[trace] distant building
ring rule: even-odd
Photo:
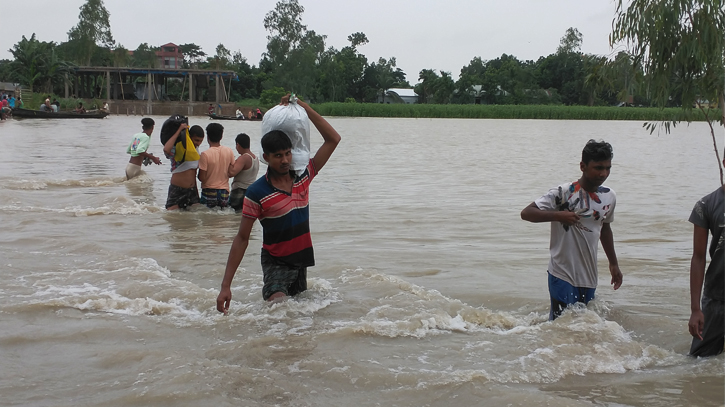
[[[418,102],[418,96],[413,89],[397,88],[390,88],[385,91],[384,96],[378,95],[378,103],[396,103],[413,104]]]
[[[160,46],[158,50],[154,52],[157,57],[157,62],[156,67],[160,68],[177,69],[181,69],[183,64],[183,55],[177,45],[173,43],[167,43],[167,44]],[[126,50],[128,57],[133,57],[134,51],[130,50]],[[115,50],[111,50],[113,53]]]
[[[2,82],[0,82],[0,93],[5,94],[9,97],[11,96],[16,97],[16,98],[20,96],[20,84],[16,83]]]
[[[176,44],[170,43],[161,46],[155,53],[159,59],[159,67],[164,68],[178,69],[182,67],[183,59],[183,55]]]

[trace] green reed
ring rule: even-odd
[[[383,104],[361,103],[324,103],[314,105],[315,110],[325,116],[371,117],[420,118],[468,118],[491,119],[540,119],[563,120],[628,120],[651,121],[688,120],[687,112],[680,108],[669,108],[665,109],[638,107],[599,107],[548,105],[443,105],[421,104]],[[705,117],[699,110],[693,110],[689,119],[693,121],[704,121]],[[720,117],[719,110],[713,110],[709,113],[712,118]]]

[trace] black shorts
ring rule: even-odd
[[[231,191],[229,198],[229,206],[233,208],[237,212],[242,210],[244,198],[245,197],[246,189],[240,188],[236,188]]]
[[[277,292],[281,292],[288,296],[293,296],[302,292],[307,289],[306,275],[307,271],[307,267],[301,267],[290,265],[281,261],[273,256],[267,251],[262,248],[261,258],[261,262],[263,273],[264,286],[263,287],[263,299],[266,300],[273,294]]]
[[[167,209],[176,205],[181,209],[183,209],[200,202],[198,190],[196,186],[189,188],[184,188],[174,185],[170,185],[168,192],[168,198],[165,206]]]

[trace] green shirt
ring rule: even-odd
[[[148,149],[150,138],[146,133],[141,132],[141,133],[136,134],[127,149],[127,153],[131,155],[132,157],[136,157],[143,153]]]

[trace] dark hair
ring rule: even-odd
[[[613,159],[613,150],[611,145],[603,140],[597,141],[591,138],[587,143],[582,151],[582,157],[581,161],[585,164],[587,164],[591,161],[605,161]]]
[[[198,125],[194,125],[189,128],[189,136],[192,137],[197,137],[204,138],[204,131],[202,127]]]
[[[209,142],[217,143],[220,142],[223,136],[224,127],[218,123],[210,123],[206,128],[207,137]]]
[[[261,141],[262,149],[265,154],[270,154],[285,150],[292,148],[292,144],[288,136],[282,131],[278,130],[274,130],[267,133],[262,137]]]
[[[250,137],[245,133],[241,133],[236,136],[235,142],[243,148],[245,149],[249,149],[250,145]]]
[[[145,130],[151,129],[155,124],[154,120],[150,118],[143,118],[141,121],[142,125],[142,129]]]

